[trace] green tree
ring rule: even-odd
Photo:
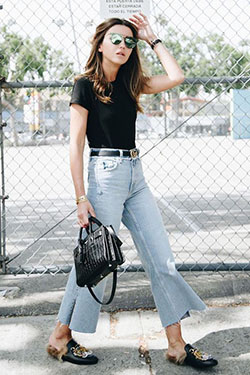
[[[250,56],[249,52],[244,52],[243,47],[249,45],[247,40],[242,40],[237,48],[230,44],[225,40],[224,36],[217,33],[211,33],[202,37],[194,33],[187,35],[179,32],[172,27],[168,26],[168,22],[162,14],[155,19],[161,31],[161,38],[163,42],[174,56],[182,68],[186,77],[233,77],[243,74],[249,70]],[[140,44],[140,49],[142,54],[146,61],[151,74],[162,74],[164,71],[156,55],[144,45]],[[210,93],[214,90],[220,93],[229,84],[212,83],[209,79],[204,86],[204,90]],[[199,89],[199,85],[182,84],[178,90],[183,91],[188,95],[196,95]],[[237,88],[242,88],[242,83],[239,82],[233,86]]]
[[[211,33],[202,37],[194,33],[187,35],[178,31],[169,25],[164,15],[159,15],[156,19],[156,23],[160,30],[159,34],[163,42],[177,60],[184,72],[186,78],[204,77],[208,77],[206,84],[190,84],[185,83],[169,91],[168,94],[172,102],[172,106],[175,117],[175,126],[178,126],[179,120],[179,112],[180,102],[179,98],[180,92],[185,92],[186,95],[192,96],[196,96],[201,86],[202,85],[205,92],[210,93],[212,92],[219,93],[226,88],[230,91],[231,85],[227,83],[215,83],[211,82],[211,77],[232,77],[246,74],[249,72],[250,56],[249,52],[244,52],[244,47],[249,46],[249,41],[243,39],[237,48],[225,41],[224,36],[217,33]],[[140,51],[147,67],[146,72],[153,75],[158,74],[164,74],[163,68],[154,52],[149,49],[144,43],[139,43]],[[163,99],[165,103],[165,92],[153,97],[150,107],[153,110],[158,104],[158,108]],[[247,83],[236,82],[233,87],[238,88],[247,87]]]
[[[8,31],[7,26],[0,27],[1,40],[0,38],[0,79],[4,79],[8,81],[47,80],[58,80],[71,79],[75,74],[73,67],[73,62],[70,62],[67,56],[65,56],[62,50],[55,50],[45,41],[43,37],[38,37],[33,40],[28,37],[24,38],[15,33]],[[10,110],[10,124],[12,131],[14,141],[14,145],[18,145],[18,135],[15,128],[15,110],[21,104],[21,108],[24,101],[20,100],[20,89],[3,90],[3,105]],[[50,97],[65,92],[69,92],[72,88],[50,88],[49,93]],[[42,88],[37,88],[38,91],[46,90]],[[32,89],[28,89],[26,94],[29,94]]]
[[[24,38],[17,34],[8,31],[7,26],[3,26],[0,30],[2,38],[0,42],[0,52],[2,56],[0,68],[0,76],[9,81],[40,80],[58,80],[71,79],[75,74],[73,67],[73,62],[70,62],[67,56],[65,56],[62,50],[55,50],[45,41],[43,37],[38,37],[33,40],[28,37]]]

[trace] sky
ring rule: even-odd
[[[75,69],[80,72],[84,67],[89,51],[89,39],[94,32],[97,25],[103,20],[100,16],[99,11],[99,2],[95,0],[21,0],[23,1],[12,0],[4,1],[2,0],[3,10],[0,10],[0,25],[9,24],[9,29],[22,35],[32,37],[43,36],[46,41],[55,49],[61,49],[69,56],[70,60],[75,62]],[[169,1],[163,0],[151,0],[151,14],[149,19],[154,30],[160,38],[162,33],[166,34],[166,30],[159,29],[154,23],[154,16],[161,14],[165,16],[168,21],[168,25],[178,30],[187,34],[194,32],[200,35],[203,35],[208,32],[216,32],[224,35],[227,41],[236,45],[243,39],[249,38],[250,22],[250,0],[173,0]]]

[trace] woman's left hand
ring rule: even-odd
[[[150,43],[151,40],[156,39],[156,37],[149,23],[148,19],[144,14],[140,12],[140,16],[139,16],[135,14],[133,16],[129,18],[129,21],[135,25],[137,29],[138,34],[138,38],[147,42]]]

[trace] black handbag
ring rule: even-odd
[[[94,299],[99,303],[105,305],[109,304],[113,299],[115,293],[117,281],[117,267],[125,262],[124,256],[120,248],[123,242],[116,235],[112,225],[104,226],[99,220],[92,216],[88,217],[90,226],[86,227],[87,235],[83,240],[82,235],[83,228],[81,227],[79,232],[78,245],[74,250],[74,258],[76,273],[76,284],[81,287],[87,286]],[[105,277],[113,271],[113,284],[111,294],[109,299],[106,303],[101,302],[93,292],[92,287],[95,286]],[[93,223],[97,224],[97,229],[93,231]]]

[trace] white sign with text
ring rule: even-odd
[[[150,0],[100,0],[100,16],[103,18],[111,18],[115,17],[120,18],[128,18],[134,14],[141,12],[147,16],[150,16]]]

